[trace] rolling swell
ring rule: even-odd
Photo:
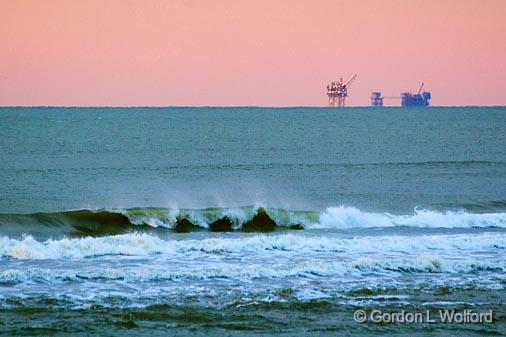
[[[71,211],[48,213],[18,214],[0,214],[0,232],[5,235],[12,236],[21,234],[44,235],[50,234],[55,235],[60,234],[72,236],[99,236],[120,234],[132,229],[134,225],[127,216],[120,213],[107,211],[77,210]]]
[[[464,208],[467,210],[475,212],[501,212],[501,211],[506,209],[506,200],[490,200],[492,201],[477,202],[464,204]]]
[[[388,213],[379,213],[365,212],[353,207],[330,207],[321,212],[313,211],[293,211],[282,209],[249,206],[236,208],[180,209],[156,208],[144,208],[87,210],[89,209],[43,213],[21,214],[0,214],[0,235],[12,237],[24,234],[47,237],[60,236],[80,237],[91,236],[96,237],[101,236],[122,234],[134,231],[148,232],[159,231],[189,232],[199,230],[205,230],[217,232],[241,231],[246,232],[269,232],[278,229],[334,229],[343,230],[361,228],[410,227],[443,228],[464,228],[485,227],[506,228],[506,213],[470,213],[463,211],[449,211],[445,212],[415,209],[414,214],[396,215]]]
[[[11,236],[22,234],[39,235],[54,235],[61,234],[75,237],[94,236],[92,237],[122,234],[134,231],[157,231],[170,229],[175,232],[182,233],[206,229],[211,231],[222,232],[241,230],[248,232],[267,232],[275,230],[278,225],[267,213],[263,207],[238,210],[224,210],[216,209],[194,210],[173,210],[161,208],[137,208],[122,210],[90,210],[86,209],[58,212],[23,214],[0,214],[0,234]],[[304,225],[298,224],[292,224],[293,229],[302,229]],[[280,212],[272,211],[276,214]]]

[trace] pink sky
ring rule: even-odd
[[[385,0],[347,1],[325,0],[190,0],[184,1],[70,0],[0,0],[0,105],[112,105],[116,106],[153,105],[258,105],[263,106],[326,105],[326,84],[342,75],[347,78],[358,72],[358,78],[350,90],[349,105],[368,105],[370,92],[380,90],[385,95],[396,95],[405,90],[416,91],[421,81],[433,93],[433,105],[506,105],[506,0]]]

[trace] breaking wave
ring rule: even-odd
[[[345,275],[352,273],[390,272],[407,273],[473,273],[488,271],[503,273],[506,269],[504,265],[498,262],[490,263],[476,261],[462,262],[457,262],[433,256],[421,256],[411,259],[397,259],[389,261],[383,261],[371,259],[360,259],[341,262],[305,261],[289,264],[283,263],[265,266],[261,268],[257,265],[244,265],[214,264],[205,269],[189,266],[183,270],[160,266],[150,266],[131,268],[97,268],[93,270],[58,270],[43,268],[11,269],[0,272],[0,284],[7,283],[13,284],[33,281],[47,283],[80,281],[87,280],[119,280],[131,282],[141,282],[198,279],[213,279],[217,278],[236,279],[280,278],[310,275],[323,277]]]
[[[328,208],[321,212],[313,211],[299,211],[252,206],[236,208],[181,209],[155,208],[146,208],[86,210],[25,214],[0,214],[0,234],[11,236],[23,234],[39,235],[40,234],[76,236],[101,236],[121,234],[136,231],[150,231],[164,229],[180,229],[184,231],[203,229],[218,231],[229,231],[251,229],[247,231],[270,231],[276,228],[309,229],[339,229],[399,227],[420,227],[441,228],[506,227],[506,213],[469,213],[465,211],[447,211],[443,212],[417,209],[410,215],[395,215],[388,213],[379,213],[365,212],[353,207],[340,206]]]
[[[417,237],[393,236],[370,236],[351,238],[330,238],[322,236],[295,235],[290,233],[274,235],[261,234],[253,236],[209,238],[202,239],[168,240],[146,233],[131,233],[125,234],[95,238],[91,237],[79,238],[65,238],[57,240],[51,239],[40,241],[30,236],[19,239],[4,237],[0,238],[0,256],[4,258],[19,259],[78,259],[105,256],[151,256],[162,254],[173,256],[186,256],[190,254],[204,256],[211,254],[261,254],[265,253],[271,256],[277,253],[288,253],[309,254],[317,252],[318,254],[331,253],[334,257],[335,253],[357,254],[362,257],[364,252],[379,251],[397,252],[402,256],[407,253],[446,252],[483,251],[502,251],[506,249],[506,234],[496,233],[445,235],[428,235]]]
[[[411,227],[452,228],[493,227],[497,227],[502,228],[506,227],[506,213],[486,213],[480,214],[461,211],[457,212],[453,211],[440,212],[436,211],[415,209],[414,213],[410,215],[394,215],[387,213],[371,213],[363,212],[356,208],[340,206],[340,207],[329,208],[320,215],[320,222],[311,226],[314,228],[335,228],[344,229],[360,227],[396,227],[400,226]]]

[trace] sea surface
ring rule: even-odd
[[[272,108],[238,107],[98,108],[0,107],[0,335],[157,336],[498,336],[506,335],[506,107],[354,108]],[[482,313],[493,311],[493,322],[469,323],[428,322],[400,323],[355,322],[354,312],[429,312],[437,319],[439,309]]]

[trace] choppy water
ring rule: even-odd
[[[94,335],[348,335],[500,335],[506,332],[506,107],[486,108],[371,109],[267,108],[0,108],[0,332],[9,335],[59,334]],[[398,324],[356,323],[352,318],[356,309],[379,309],[385,312],[451,309],[494,310],[494,322],[481,324],[447,324],[442,323]]]

